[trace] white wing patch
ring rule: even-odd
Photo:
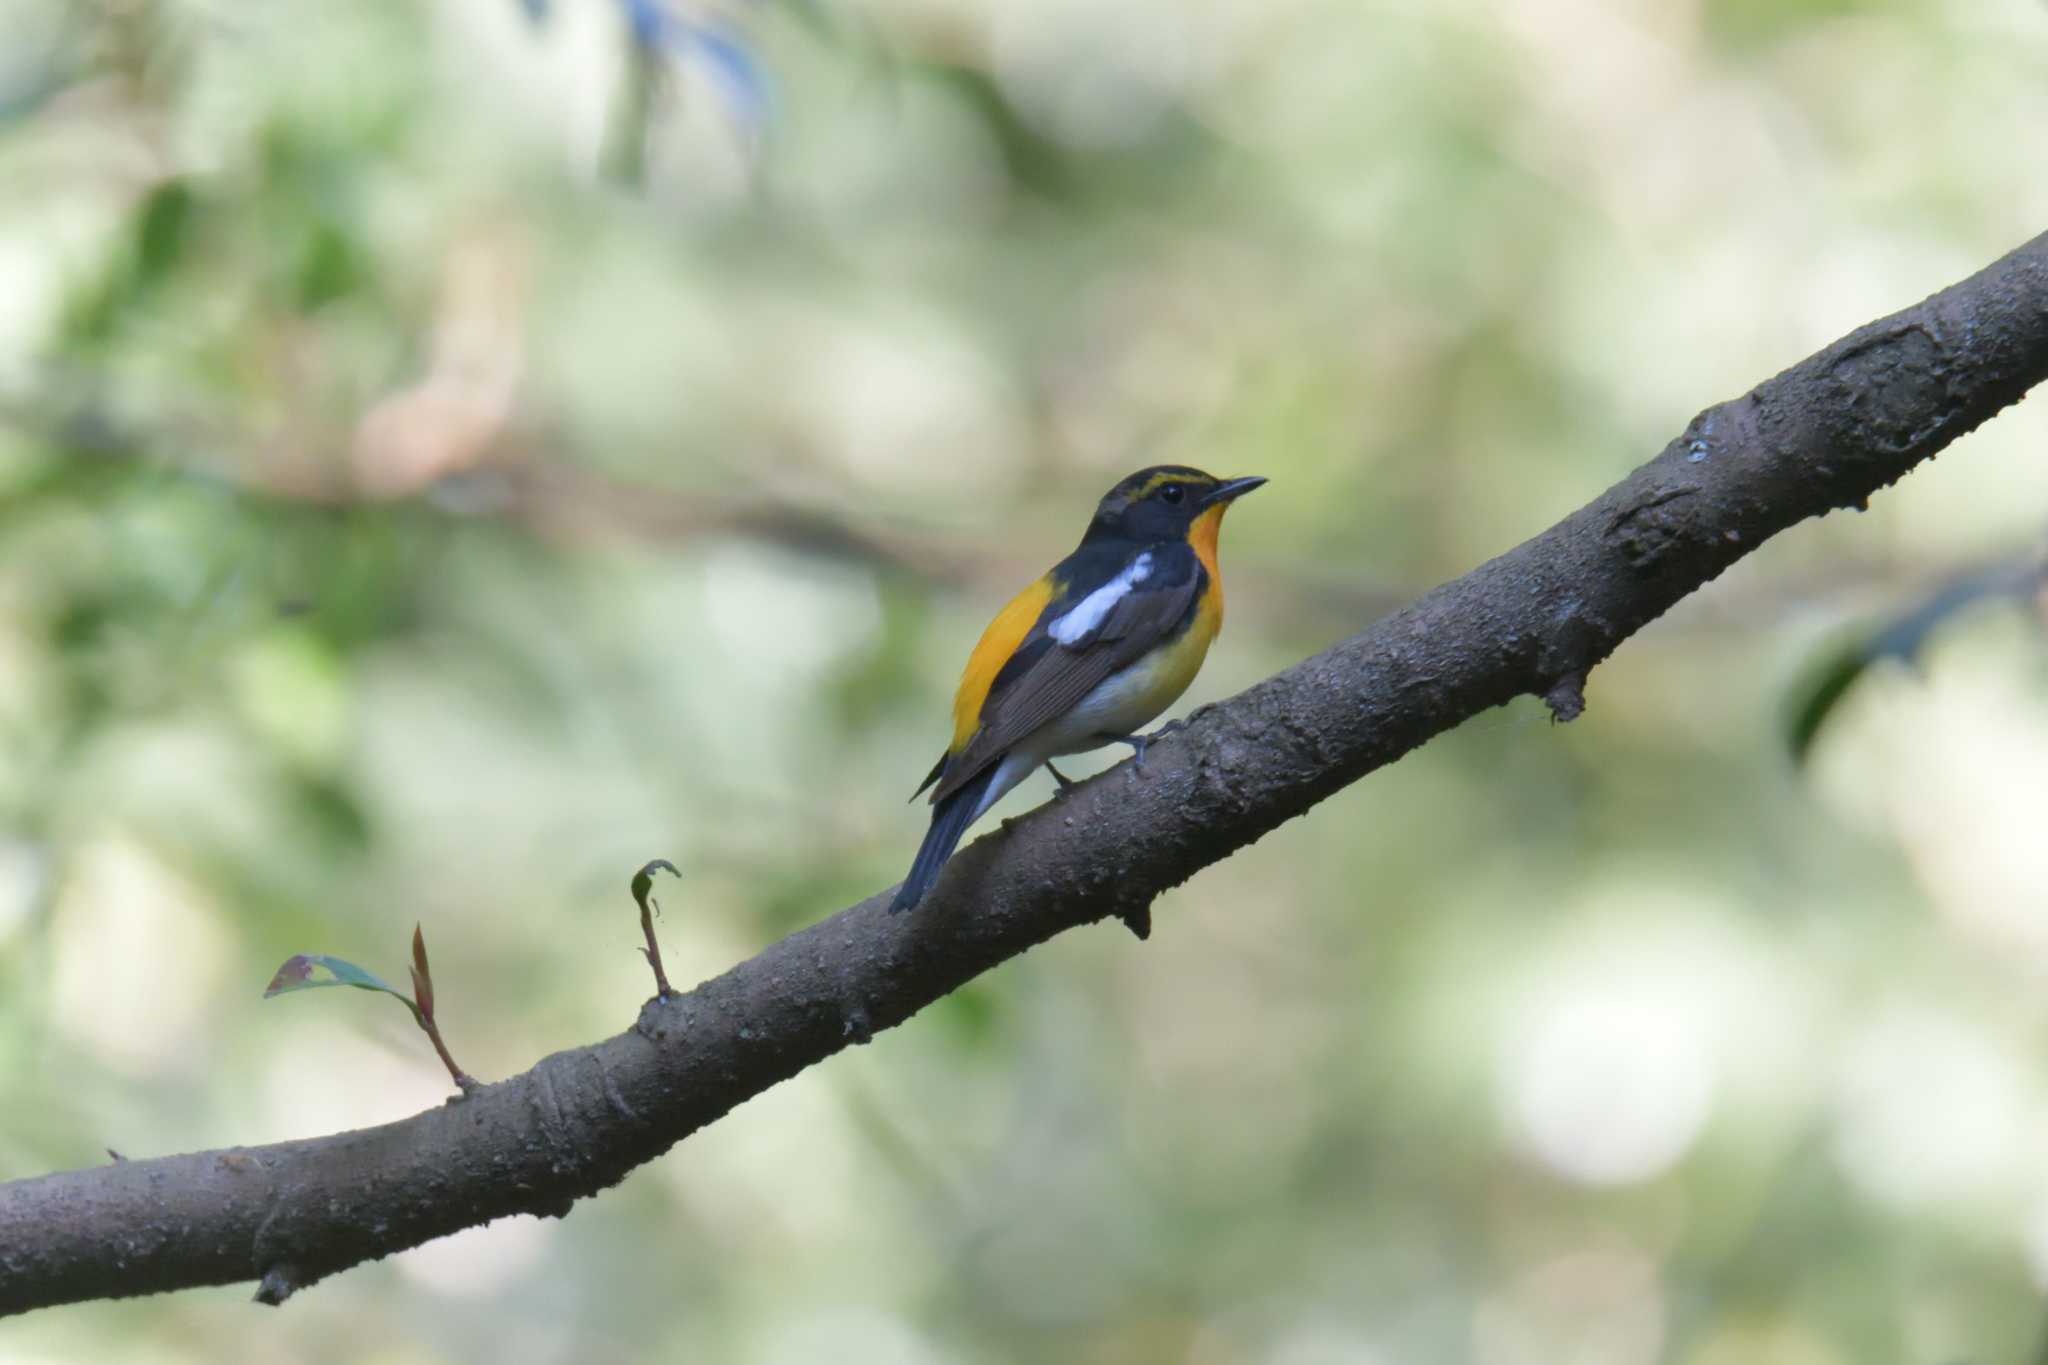
[[[1112,580],[1090,593],[1072,608],[1049,624],[1047,633],[1059,644],[1070,647],[1083,643],[1098,630],[1114,608],[1137,586],[1150,577],[1153,555],[1148,551],[1142,553]]]

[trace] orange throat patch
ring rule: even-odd
[[[1210,508],[1199,515],[1189,527],[1188,540],[1209,577],[1209,589],[1200,606],[1200,627],[1211,637],[1220,627],[1224,605],[1223,590],[1218,563],[1218,539],[1221,520],[1229,504],[1223,503]]]

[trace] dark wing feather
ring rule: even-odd
[[[1179,545],[1154,552],[1163,560],[1145,582],[1120,599],[1097,628],[1069,646],[1050,636],[1047,626],[1060,615],[1051,611],[1034,626],[992,686],[981,713],[981,727],[948,766],[931,799],[940,800],[969,781],[1023,739],[1076,706],[1095,687],[1186,627],[1207,576],[1190,549]],[[1063,605],[1070,607],[1086,595],[1077,591],[1066,595]]]
[[[951,754],[942,754],[908,801],[914,802],[924,791],[942,778],[951,759]]]

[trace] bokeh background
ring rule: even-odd
[[[923,829],[905,798],[939,747],[958,661],[993,608],[1070,545],[1102,488],[1159,459],[1272,478],[1226,528],[1232,618],[1188,704],[1228,695],[1540,529],[1658,450],[1696,412],[2048,228],[2048,9],[2034,0],[770,0],[724,7],[584,0],[8,0],[0,9],[0,1177],[366,1125],[440,1103],[449,1086],[401,1009],[351,991],[258,999],[286,955],[327,951],[402,980],[406,938],[424,924],[454,1053],[487,1080],[626,1026],[647,990],[627,878],[659,856],[671,975],[692,982],[901,876]],[[737,1112],[564,1221],[511,1220],[352,1272],[270,1312],[243,1285],[0,1323],[0,1361],[572,1361],[1846,1365],[2027,1360],[2048,1327],[2048,657],[2027,609],[1982,610],[1856,686],[1797,765],[1784,716],[1832,643],[1970,566],[2032,551],[2048,523],[2048,406],[2012,411],[1873,504],[1772,543],[1603,665],[1569,728],[1529,700],[1472,722],[1164,898],[1149,945],[1113,925],[1066,936]]]

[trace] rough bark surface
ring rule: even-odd
[[[329,1274],[515,1212],[559,1215],[771,1085],[906,1018],[975,976],[1063,930],[1112,916],[1139,924],[1157,895],[1464,719],[1525,693],[1543,697],[1561,720],[1580,713],[1586,674],[1622,641],[1768,538],[1798,522],[1866,499],[2048,378],[2048,234],[1925,302],[1855,332],[1735,400],[1705,410],[1657,457],[1556,526],[1314,657],[1207,711],[1151,750],[1142,776],[1125,763],[964,849],[919,910],[891,917],[885,891],[789,937],[690,992],[644,1005],[635,1027],[602,1043],[549,1056],[528,1072],[399,1122],[325,1137],[100,1166],[0,1184],[0,1311],[238,1281],[256,1282],[258,1299],[274,1303]]]

